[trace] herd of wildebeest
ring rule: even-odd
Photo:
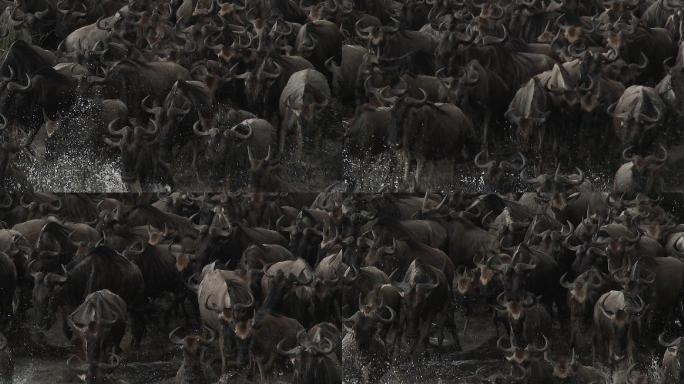
[[[183,357],[174,383],[256,382],[333,383],[347,382],[380,383],[394,361],[461,350],[460,340],[469,330],[456,325],[456,317],[481,321],[491,318],[497,335],[492,357],[501,359],[495,373],[471,372],[467,383],[681,383],[684,376],[684,235],[682,199],[680,194],[654,199],[641,194],[631,198],[589,191],[569,180],[549,178],[547,183],[523,194],[361,194],[349,192],[349,186],[336,185],[319,194],[188,194],[184,193],[104,195],[29,193],[3,195],[0,211],[0,382],[11,384],[15,349],[37,358],[48,344],[47,332],[60,325],[72,356],[62,354],[66,371],[88,383],[121,383],[116,370],[143,348],[155,347],[144,339],[168,333],[168,342],[180,345]],[[240,381],[227,379],[226,372],[240,372]]]
[[[680,167],[684,133],[680,126],[683,98],[682,6],[678,0],[513,1],[443,0],[261,0],[229,1],[209,0],[135,1],[18,0],[1,2],[0,129],[3,133],[0,176],[21,186],[29,183],[16,157],[27,156],[48,163],[70,146],[84,146],[120,165],[122,179],[132,191],[149,190],[149,185],[185,186],[200,185],[207,190],[240,190],[251,183],[252,189],[298,192],[310,182],[299,172],[300,185],[283,176],[293,169],[317,169],[339,181],[344,173],[328,169],[331,163],[342,164],[346,157],[367,165],[389,152],[403,181],[400,190],[420,191],[429,188],[437,169],[453,179],[457,167],[473,163],[491,173],[514,173],[530,179],[554,170],[605,168],[615,175],[616,191],[658,193],[663,189],[662,168],[669,161]],[[190,175],[180,184],[179,174]],[[85,123],[83,109],[90,111]]]
[[[476,383],[572,383],[601,384],[684,383],[684,194],[663,192],[683,183],[684,149],[684,2],[677,0],[35,0],[0,1],[0,383],[14,383],[14,362],[62,347],[66,380],[96,384],[125,382],[120,371],[161,337],[179,346],[175,383],[378,383],[391,381],[391,369],[432,356],[466,356],[461,342],[470,322],[489,318],[497,336],[482,348],[499,361],[494,372],[477,371],[445,381]],[[130,194],[54,194],[33,184],[25,169],[27,158],[48,166],[63,154],[76,149],[116,163]],[[403,182],[364,194],[358,180],[336,167],[350,158],[366,171],[387,160]],[[480,193],[454,189],[437,193],[434,180],[445,175],[455,186],[465,164],[473,164],[481,175]],[[323,192],[311,192],[311,169],[332,179]],[[599,185],[588,176],[596,167],[614,174],[612,186]],[[54,329],[60,327],[67,347],[54,345]],[[161,184],[174,193],[146,193]]]

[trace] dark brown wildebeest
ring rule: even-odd
[[[625,194],[627,196],[633,196],[640,192],[649,195],[654,195],[663,191],[664,185],[664,181],[660,174],[660,170],[668,159],[668,153],[664,146],[660,145],[660,150],[663,155],[659,156],[655,154],[646,156],[642,156],[635,154],[628,156],[631,146],[623,151],[623,157],[627,162],[623,164],[616,172],[614,179],[613,192]]]
[[[89,255],[63,274],[53,273],[33,272],[34,286],[32,294],[36,322],[39,327],[49,329],[54,322],[57,310],[61,309],[63,318],[74,308],[81,304],[88,294],[100,289],[107,289],[121,297],[127,303],[127,308],[132,316],[132,331],[133,335],[132,344],[138,346],[145,330],[144,319],[141,313],[144,306],[144,281],[140,269],[133,263],[109,247],[103,246],[98,246],[91,251]],[[70,335],[66,320],[63,323],[65,335]]]
[[[209,333],[209,337],[205,338],[197,335],[188,335],[182,338],[176,335],[180,327],[173,330],[169,335],[169,340],[175,344],[181,346],[183,353],[183,363],[176,373],[175,384],[189,384],[209,382],[214,382],[217,378],[215,374],[209,365],[202,361],[203,354],[205,347],[211,344],[215,337],[215,333],[209,328],[205,327]]]
[[[550,101],[547,93],[538,78],[534,77],[516,92],[505,114],[506,119],[516,126],[516,145],[521,152],[529,154],[534,152],[535,158],[540,158],[544,149],[547,120],[550,114]],[[530,143],[532,139],[534,142]]]
[[[342,368],[335,352],[341,341],[339,333],[333,325],[329,323],[321,323],[311,328],[308,332],[303,330],[297,334],[297,346],[288,350],[283,350],[281,344],[288,343],[287,339],[281,340],[276,347],[278,353],[294,360],[294,364],[293,383],[306,384],[313,384],[317,383],[328,384],[340,383],[342,380]],[[328,336],[322,331],[321,327],[326,325],[329,326],[337,333],[337,338],[333,339]]]
[[[125,301],[120,297],[107,289],[103,289],[89,294],[81,305],[72,313],[68,317],[69,326],[77,333],[82,343],[86,358],[85,363],[75,364],[76,360],[81,360],[76,356],[72,356],[68,362],[68,367],[77,372],[82,372],[86,374],[86,382],[91,383],[101,383],[105,381],[106,370],[115,368],[117,364],[110,364],[107,357],[112,356],[115,360],[119,360],[116,351],[120,350],[120,344],[125,332],[127,323],[127,307]]]
[[[573,348],[570,360],[565,356],[557,360],[553,360],[547,350],[544,354],[544,358],[553,368],[553,377],[559,380],[577,380],[574,382],[587,383],[597,382],[595,383],[605,382],[607,379],[604,372],[592,366],[585,366],[578,362],[576,358],[575,350]]]
[[[293,73],[290,77],[280,96],[279,103],[280,114],[282,121],[279,132],[279,153],[282,157],[286,154],[285,147],[286,137],[294,131],[297,137],[296,146],[297,159],[302,161],[305,143],[312,142],[316,153],[320,151],[324,134],[320,121],[320,116],[325,110],[331,98],[331,92],[326,78],[322,73],[312,69],[306,69]]]
[[[639,341],[641,322],[641,317],[646,306],[644,302],[639,296],[631,297],[620,291],[611,290],[602,295],[594,305],[594,328],[595,326],[593,349],[594,361],[598,361],[599,355],[605,355],[605,361],[612,365],[622,362],[626,359],[630,362],[634,362],[636,357],[636,345]]]
[[[472,158],[478,152],[478,140],[475,135],[473,123],[467,115],[456,105],[447,103],[432,103],[427,100],[427,93],[421,89],[422,96],[419,100],[408,96],[406,83],[402,79],[400,88],[392,91],[393,95],[389,97],[381,97],[391,103],[392,117],[388,131],[388,142],[390,146],[401,154],[404,165],[403,181],[408,182],[412,164],[415,159],[416,165],[416,170],[411,184],[414,190],[420,185],[421,175],[425,165],[430,165],[430,176],[434,175],[435,162],[441,160],[449,160],[450,166],[448,172],[453,179],[456,160]]]
[[[663,123],[667,111],[667,107],[654,88],[636,85],[627,88],[618,101],[608,107],[608,113],[613,116],[613,126],[617,136],[624,147],[633,146],[637,154],[647,151],[653,142],[662,135],[658,126]]]
[[[573,349],[580,350],[586,346],[590,345],[591,339],[587,337],[593,330],[593,308],[600,295],[604,293],[607,286],[605,281],[598,270],[592,268],[582,273],[572,282],[565,281],[566,273],[561,277],[560,284],[568,290],[567,300],[570,313],[570,343]]]
[[[457,346],[460,350],[460,345],[457,334],[449,322],[454,321],[449,313],[451,306],[450,283],[441,270],[417,259],[411,263],[406,273],[403,280],[399,285],[403,299],[401,312],[402,316],[401,322],[404,328],[404,335],[413,341],[411,349],[414,353],[420,352],[427,347],[429,335],[434,321],[438,324],[437,329],[439,333],[439,345],[442,345],[444,326],[450,326]]]

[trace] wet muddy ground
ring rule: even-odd
[[[456,319],[462,350],[455,350],[448,335],[443,347],[438,347],[436,337],[431,337],[429,350],[416,357],[408,356],[407,345],[394,357],[379,381],[382,384],[481,384],[490,383],[487,379],[500,374],[509,374],[510,364],[504,359],[504,353],[498,349],[496,343],[498,338],[491,315],[471,316],[464,334],[465,318],[458,313]],[[354,346],[353,335],[348,335],[343,341],[343,358],[346,384],[361,384],[358,359]],[[567,337],[563,336],[559,324],[555,323],[553,329],[554,336],[550,338],[549,350],[554,357],[558,354],[570,353]],[[641,372],[647,372],[652,379],[658,379],[657,368],[660,363],[660,358],[650,354],[640,354],[637,369]],[[578,354],[578,360],[585,365],[591,365],[591,353]],[[500,325],[499,336],[506,335]]]

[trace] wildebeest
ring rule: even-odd
[[[627,148],[623,152],[623,157],[627,162],[622,165],[616,172],[614,180],[613,191],[625,194],[632,196],[638,193],[644,193],[648,195],[653,195],[663,191],[663,185],[664,181],[660,175],[659,171],[667,161],[668,153],[664,146],[660,145],[661,157],[654,154],[646,156],[641,156],[637,154],[633,154],[629,157],[629,151],[632,147]]]
[[[98,246],[77,264],[63,274],[51,272],[33,272],[34,286],[32,295],[36,324],[40,327],[50,328],[54,322],[57,310],[61,310],[63,319],[74,308],[82,303],[88,294],[101,289],[107,289],[121,297],[127,303],[127,308],[132,316],[133,345],[137,346],[144,334],[145,328],[141,313],[144,309],[144,282],[142,274],[137,266],[117,252],[105,246]],[[64,322],[64,330],[67,335],[71,333],[66,327],[68,323]]]
[[[617,136],[625,147],[632,145],[637,152],[641,152],[646,151],[656,138],[660,136],[659,130],[667,111],[666,106],[654,88],[639,86],[631,86],[626,89],[618,101],[608,107],[608,113],[614,117],[613,125]]]
[[[626,359],[630,362],[634,362],[636,357],[636,346],[640,341],[639,337],[641,324],[640,320],[646,305],[639,296],[633,297],[628,296],[622,291],[616,291],[612,290],[603,294],[594,305],[594,325],[596,329],[593,346],[594,361],[604,355],[607,363],[612,364],[619,363]]]
[[[428,102],[425,90],[421,99],[415,99],[406,95],[405,82],[404,87],[395,92],[390,101],[394,103],[392,107],[392,118],[388,130],[388,142],[391,147],[400,152],[404,167],[404,181],[408,183],[412,162],[416,160],[416,169],[411,184],[415,190],[420,184],[421,176],[425,165],[430,166],[430,176],[434,175],[435,162],[441,160],[449,160],[449,166],[448,171],[452,178],[456,161],[460,159],[469,159],[477,153],[478,141],[475,136],[473,125],[469,117],[464,114],[462,110],[453,104],[433,103]]]
[[[211,329],[207,328],[209,334],[208,338],[195,335],[188,335],[182,338],[175,334],[181,329],[176,327],[169,335],[169,339],[173,343],[181,346],[183,353],[183,363],[176,373],[175,384],[189,384],[214,381],[216,376],[211,368],[207,363],[203,362],[204,349],[214,341],[215,334]]]
[[[293,73],[290,77],[280,96],[279,106],[282,122],[279,134],[279,147],[281,156],[286,153],[285,142],[287,137],[294,132],[296,137],[296,148],[297,158],[301,160],[304,153],[305,143],[313,143],[314,152],[320,152],[324,133],[321,124],[321,115],[330,101],[331,95],[327,80],[323,74],[313,69],[306,69]]]
[[[77,372],[85,371],[87,383],[98,383],[103,381],[103,364],[108,364],[110,355],[115,357],[126,329],[127,319],[127,307],[125,301],[120,297],[106,289],[89,293],[81,305],[73,312],[67,318],[69,324],[81,340],[85,353],[86,363],[80,366],[68,365]],[[76,359],[71,358],[70,364]]]
[[[218,339],[218,346],[222,361],[222,372],[226,368],[226,357],[224,351],[226,336],[229,336],[228,343],[231,352],[235,351],[237,341],[234,336],[244,339],[244,334],[248,318],[246,314],[255,306],[255,299],[245,279],[234,272],[209,268],[214,265],[209,265],[198,287],[197,294],[201,319],[205,326],[217,333]],[[233,329],[228,328],[226,333],[226,324],[231,325]]]
[[[299,331],[297,335],[297,346],[286,351],[281,347],[289,340],[285,339],[281,340],[276,346],[277,352],[288,357],[295,359],[294,367],[293,382],[304,384],[322,383],[331,384],[342,382],[342,371],[335,353],[335,349],[339,346],[340,342],[339,334],[334,339],[325,331],[324,327],[332,327],[335,333],[338,333],[335,327],[329,323],[322,323],[311,328],[308,332],[303,330]]]
[[[433,322],[437,322],[437,329],[443,337],[443,327],[448,326],[447,322],[452,320],[448,312],[450,296],[450,285],[442,271],[416,259],[409,267],[400,286],[402,293],[402,321],[405,327],[405,335],[409,338],[414,340],[412,347],[413,352],[421,351],[426,348]],[[458,341],[458,336],[454,334],[454,338]]]

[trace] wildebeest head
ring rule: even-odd
[[[30,11],[28,6],[22,1],[11,8],[9,20],[11,24],[14,28],[18,28],[25,26],[30,28],[39,23],[51,13],[49,6],[47,6],[42,10]]]
[[[334,369],[339,366],[333,354],[339,342],[326,337],[321,340],[312,340],[310,336],[304,329],[297,333],[297,346],[287,350],[284,349],[284,345],[288,338],[280,340],[276,347],[277,353],[293,360],[294,366],[293,382],[301,384],[314,384],[326,379],[333,379],[337,374],[339,378],[342,371],[338,368]]]
[[[633,63],[621,58],[617,58],[613,56],[610,56],[610,61],[605,63],[602,67],[602,73],[607,77],[625,84],[637,83],[639,77],[647,67],[649,63],[648,59],[642,52],[640,63]]]
[[[505,359],[513,364],[522,365],[529,361],[533,357],[532,353],[544,353],[549,347],[549,341],[547,337],[543,335],[544,343],[542,346],[534,344],[529,344],[525,347],[519,346],[510,340],[509,339],[510,344],[508,347],[504,347],[503,342],[506,336],[501,336],[497,341],[497,347],[501,350],[506,353]]]
[[[407,337],[411,338],[415,338],[419,336],[419,328],[424,324],[420,324],[425,318],[429,318],[430,314],[434,314],[439,311],[444,303],[440,303],[440,299],[446,299],[446,293],[448,289],[444,273],[436,268],[415,260],[411,265],[407,271],[403,281],[399,284],[401,288],[402,304],[401,312],[404,316]]]
[[[505,181],[504,177],[507,172],[520,172],[526,167],[526,160],[522,153],[518,153],[521,160],[521,164],[516,164],[512,161],[501,161],[499,162],[495,160],[486,161],[483,159],[484,151],[480,151],[475,157],[474,161],[476,166],[485,171],[484,179],[488,187],[489,187],[493,190],[502,192],[503,185]]]
[[[577,245],[570,244],[569,240],[564,242],[564,246],[569,250],[575,253],[575,257],[571,267],[573,271],[580,274],[590,270],[592,266],[599,267],[605,265],[606,251],[598,244],[594,244],[590,241],[585,241]]]
[[[536,269],[536,262],[530,258],[529,254],[530,250],[524,244],[517,247],[512,258],[507,255],[501,255],[500,258],[502,262],[491,267],[501,275],[504,287],[505,298],[513,300],[521,298],[524,294],[529,283],[529,275]],[[506,262],[507,258],[511,262]]]
[[[382,50],[387,41],[392,39],[396,34],[400,32],[399,21],[395,19],[392,19],[393,23],[390,25],[379,26],[371,25],[363,27],[360,25],[361,20],[357,21],[355,26],[356,34],[362,39],[367,41],[368,49],[378,56],[382,56]]]
[[[423,97],[417,99],[408,95],[408,85],[402,77],[395,88],[386,87],[378,91],[379,98],[384,102],[390,104],[392,119],[389,124],[387,140],[390,147],[395,149],[399,149],[406,144],[408,128],[414,123],[412,114],[412,110],[421,106],[427,102],[427,94],[423,89],[419,89]],[[391,93],[389,97],[384,94]]]
[[[249,184],[254,192],[281,192],[281,185],[279,177],[277,175],[280,169],[280,163],[279,159],[273,159],[271,153],[271,146],[268,147],[268,152],[265,158],[261,159],[256,159],[252,154],[251,148],[248,145],[248,156],[250,164],[249,175]]]
[[[194,134],[198,136],[208,138],[205,155],[209,163],[209,175],[210,179],[216,181],[224,176],[227,156],[234,151],[239,145],[252,137],[253,133],[253,129],[248,120],[235,125],[230,128],[223,128],[213,127],[207,130],[200,129],[200,121],[197,121],[193,127]]]
[[[293,254],[306,260],[313,261],[317,261],[322,236],[322,232],[316,228],[316,223],[312,222],[311,218],[304,214],[301,210],[294,222],[285,227],[286,216],[284,215],[279,218],[276,223],[276,229],[281,232],[289,233],[289,249],[292,250]]]
[[[196,366],[200,365],[203,351],[208,346],[215,340],[215,332],[210,328],[205,326],[204,328],[207,332],[209,336],[207,338],[197,335],[188,335],[182,338],[181,338],[176,334],[183,328],[181,327],[176,328],[169,333],[169,340],[174,344],[181,346],[184,356],[184,364],[188,367]]]
[[[661,157],[654,154],[646,156],[635,154],[629,155],[633,147],[630,146],[623,151],[623,159],[631,163],[631,173],[632,181],[635,185],[635,189],[640,191],[649,192],[653,190],[655,186],[658,171],[663,167],[668,157],[668,153],[665,147],[661,145],[660,147]]]
[[[553,376],[558,379],[562,380],[566,380],[574,375],[577,363],[575,351],[573,348],[572,353],[570,360],[565,355],[559,359],[555,360],[552,359],[548,351],[544,352],[544,359],[552,366],[553,370]]]
[[[633,356],[635,345],[640,334],[641,318],[646,308],[646,305],[641,297],[637,296],[632,298],[623,294],[625,302],[624,308],[616,308],[605,304],[610,295],[605,295],[602,300],[597,303],[598,309],[609,320],[612,336],[610,341],[613,355],[610,358],[612,362],[620,362],[629,356]]]
[[[663,354],[662,363],[662,375],[671,380],[680,380],[682,377],[682,368],[684,361],[684,338],[678,337],[671,340],[665,339],[665,331],[658,336],[658,341],[661,346],[666,348]]]
[[[86,299],[84,303],[67,317],[68,325],[75,331],[84,343],[85,354],[87,361],[91,366],[89,371],[95,368],[92,363],[101,362],[106,356],[102,355],[106,352],[108,340],[111,335],[112,327],[117,325],[121,327],[125,325],[126,320],[119,317],[126,312],[125,305],[122,299],[107,290],[93,292]],[[93,375],[97,372],[88,372]]]
[[[64,269],[64,275],[51,272],[46,273],[42,272],[31,272],[34,279],[34,285],[32,293],[32,299],[35,315],[35,321],[37,326],[44,329],[49,329],[55,321],[55,313],[57,309],[59,295],[68,280],[68,273]]]
[[[400,250],[396,239],[392,238],[391,243],[387,242],[382,242],[380,238],[373,240],[366,237],[359,237],[357,241],[358,247],[368,247],[368,250],[363,260],[362,265],[365,266],[374,266],[386,273],[389,274],[396,270],[402,271],[406,266],[402,264],[397,254]]]
[[[525,182],[534,186],[537,192],[552,196],[550,198],[540,195],[541,198],[556,205],[556,208],[564,208],[564,205],[568,203],[565,200],[565,192],[582,184],[585,178],[584,172],[580,169],[576,168],[577,173],[573,174],[562,174],[560,168],[559,164],[552,177],[550,174],[542,174],[534,178],[525,178],[521,170],[521,179]],[[561,198],[563,201],[552,201],[554,198]]]
[[[456,270],[453,285],[455,295],[465,298],[468,298],[472,295],[477,293],[476,290],[478,286],[479,280],[477,277],[478,268],[470,269],[464,266],[462,266]]]
[[[0,74],[0,98],[0,112],[4,113],[9,117],[20,117],[16,115],[20,112],[20,105],[27,102],[33,98],[33,85],[32,76],[26,73],[20,79],[17,75],[14,68],[8,66],[9,75],[8,76]]]
[[[104,139],[105,143],[119,150],[121,154],[122,166],[122,179],[126,182],[135,182],[141,175],[141,171],[146,168],[153,166],[152,164],[146,164],[142,161],[149,157],[144,153],[151,149],[148,143],[149,140],[154,140],[159,130],[157,124],[154,120],[150,120],[153,126],[152,128],[146,128],[134,121],[134,129],[127,125],[118,130],[114,128],[119,119],[114,119],[108,126],[109,133],[114,136],[120,136],[118,142],[108,138]]]
[[[533,134],[533,131],[545,123],[549,114],[547,103],[547,95],[539,80],[535,77],[529,80],[527,84],[517,91],[505,114],[506,118],[517,127],[517,135],[521,150],[526,150],[529,146],[529,141]]]
[[[78,246],[70,239],[70,235],[64,226],[56,222],[49,222],[42,228],[35,246],[38,261],[40,262],[40,267],[38,270],[45,272],[56,272],[60,271],[60,265],[68,263],[75,255]]]
[[[441,82],[447,91],[449,100],[455,104],[461,106],[465,106],[472,102],[469,98],[473,93],[475,89],[482,80],[482,76],[484,69],[480,64],[478,60],[475,59],[459,70],[455,77],[441,77],[438,70],[437,74]]]
[[[592,34],[596,29],[596,25],[593,19],[590,28],[585,28],[581,23],[571,24],[567,24],[567,20],[564,14],[562,16],[556,19],[555,23],[561,32],[566,41],[570,44],[573,45],[581,41],[584,36],[588,36]]]
[[[270,92],[275,82],[280,78],[283,71],[282,66],[276,61],[263,59],[253,70],[235,76],[235,78],[243,80],[245,84],[245,92],[250,106],[259,106],[267,103]],[[260,110],[262,108],[251,109],[254,111]]]
[[[630,254],[634,251],[641,238],[641,233],[637,231],[634,235],[629,237],[625,236],[617,236],[608,240],[608,246],[606,250],[606,254],[608,259],[608,270],[611,275],[615,275],[619,273],[627,273],[631,267],[631,262],[629,259]]]
[[[560,279],[560,284],[568,290],[568,299],[571,317],[578,319],[584,319],[593,314],[593,304],[597,297],[598,291],[604,284],[604,280],[600,273],[595,269],[589,269],[575,278],[573,282],[566,281],[567,272]]]
[[[388,306],[380,306],[366,305],[359,295],[359,310],[349,318],[343,319],[343,324],[348,328],[354,331],[355,340],[360,350],[365,351],[372,351],[384,353],[385,343],[382,337],[383,331],[386,325],[393,322],[396,314],[392,308]]]
[[[659,94],[668,104],[673,112],[680,115],[684,104],[683,98],[681,96],[684,91],[684,65],[684,51],[682,54],[682,62],[678,63],[671,67],[667,68],[667,72],[664,78],[660,81],[656,87]],[[667,67],[667,63],[663,65]]]
[[[660,124],[665,115],[664,105],[661,99],[650,89],[643,87],[633,86],[626,89],[620,99],[615,103],[610,105],[607,110],[610,115],[614,117],[614,123],[617,129],[616,133],[622,142],[628,145],[635,145],[641,149],[645,133]]]
[[[505,298],[505,292],[501,292],[497,298],[498,307],[496,309],[507,317],[510,328],[510,338],[513,343],[517,345],[526,345],[533,342],[535,340],[525,340],[524,327],[528,311],[537,306],[538,304],[538,299],[532,294],[527,292],[521,297],[517,297],[512,300]],[[544,310],[540,306],[538,310]]]

